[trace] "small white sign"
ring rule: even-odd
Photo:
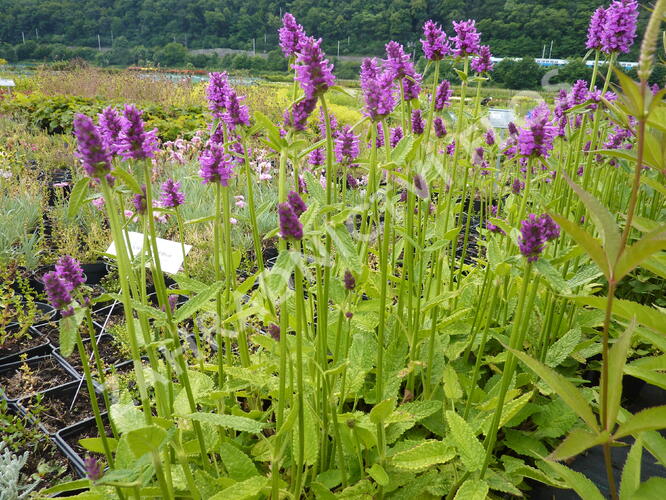
[[[163,272],[171,274],[176,274],[179,270],[184,260],[183,251],[180,242],[157,238],[157,244],[160,263]],[[135,258],[141,254],[144,250],[144,233],[128,232],[132,254]],[[115,242],[112,242],[106,253],[111,255],[116,256]],[[185,244],[185,254],[188,254],[193,246]],[[146,254],[149,249],[149,242],[147,241]],[[147,266],[151,263],[147,262]]]
[[[488,117],[492,127],[495,128],[507,129],[510,121],[515,121],[515,114],[513,110],[509,109],[494,108],[490,108]]]
[[[10,79],[0,79],[0,87],[15,87],[15,83],[14,80]]]

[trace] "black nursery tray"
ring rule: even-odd
[[[14,352],[8,351],[0,348],[0,367],[20,361],[23,359],[27,359],[41,356],[50,355],[53,351],[52,346],[47,339],[43,337],[38,333],[34,331],[31,341],[34,345],[31,347],[18,350],[20,351]]]
[[[51,354],[13,363],[0,367],[0,396],[11,403],[15,403],[18,399],[53,388],[68,382],[79,380],[78,374],[62,364],[55,356]],[[31,377],[21,375],[23,365],[28,367]],[[17,394],[14,389],[21,386],[25,392]]]
[[[80,439],[92,437],[99,437],[94,417],[82,421],[60,430],[55,435],[54,440],[59,449],[64,453],[78,474],[82,477],[86,477],[86,472],[84,464],[85,455],[92,453],[85,450],[79,443]],[[102,419],[107,430],[107,436],[111,436],[111,432],[107,413],[102,413]]]

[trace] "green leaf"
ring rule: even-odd
[[[635,377],[645,381],[652,385],[654,385],[666,390],[666,374],[658,371],[649,369],[639,366],[635,366],[629,365],[624,368],[624,373]],[[663,359],[659,362],[663,363]],[[660,368],[664,366],[662,363]],[[641,358],[644,360],[648,358]]]
[[[374,465],[367,470],[368,474],[372,477],[375,482],[381,486],[387,486],[389,483],[389,476],[381,465],[377,464],[372,464]]]
[[[666,406],[659,406],[643,410],[631,416],[623,423],[619,427],[614,434],[614,439],[618,439],[625,436],[638,434],[638,433],[651,430],[658,430],[666,428]]]
[[[653,255],[658,252],[666,249],[666,230],[663,226],[645,235],[639,240],[625,250],[619,259],[615,269],[615,279],[618,281]]]
[[[586,477],[582,474],[556,462],[547,461],[548,466],[552,468],[556,473],[560,475],[569,486],[580,496],[582,500],[604,500],[604,496],[600,492],[598,488]]]
[[[361,266],[360,259],[348,229],[345,225],[338,225],[334,227],[327,226],[326,229],[341,257],[345,268],[356,270],[360,270]]]
[[[85,438],[79,440],[79,444],[87,450],[97,453],[105,453],[102,438],[98,437],[94,438]],[[106,438],[110,449],[112,452],[116,450],[118,444],[117,440],[111,437]]]
[[[607,408],[607,419],[605,428],[612,429],[616,421],[621,402],[622,388],[622,380],[626,359],[628,349],[631,344],[632,337],[635,327],[635,323],[632,323],[618,339],[610,350],[608,364],[608,386],[606,391],[608,395]],[[603,382],[600,389],[604,391],[603,386]]]
[[[40,494],[44,496],[49,495],[53,495],[59,493],[77,490],[85,488],[89,488],[92,484],[89,479],[80,479],[56,485],[44,490],[40,490]]]
[[[314,413],[306,402],[304,405],[304,463],[311,465],[317,462],[319,448],[319,435]],[[299,427],[299,421],[296,420],[292,437],[292,454],[295,455],[298,453]]]
[[[261,493],[263,489],[269,486],[269,479],[263,476],[255,476],[226,488],[212,496],[209,500],[249,500],[257,497]]]
[[[120,434],[124,434],[130,431],[145,426],[145,421],[144,416],[141,410],[132,404],[128,403],[116,403],[111,405],[110,413],[110,417]]]
[[[126,434],[127,442],[131,451],[137,459],[146,454],[158,451],[167,436],[167,431],[161,427],[154,425],[144,427],[132,430]]]
[[[451,432],[450,436],[455,445],[462,462],[469,471],[475,471],[480,469],[483,463],[485,454],[484,448],[480,441],[478,440],[471,427],[463,418],[454,411],[450,410],[446,412],[446,418]]]
[[[389,398],[375,405],[370,412],[369,415],[371,422],[377,424],[384,421],[394,410],[395,402],[393,398]]]
[[[455,451],[450,447],[445,445],[442,441],[432,440],[428,440],[410,449],[396,453],[390,459],[390,463],[397,468],[405,470],[415,471],[425,469],[437,464],[446,463],[455,457]]]
[[[198,294],[183,304],[177,311],[174,318],[176,322],[181,322],[192,317],[195,313],[201,309],[223,289],[225,285],[223,281],[218,281],[209,286],[206,290]]]
[[[565,334],[549,347],[546,355],[545,364],[550,367],[554,368],[561,364],[574,350],[580,341],[582,333],[580,327],[576,326]]]
[[[643,448],[641,439],[639,437],[632,446],[627,457],[624,467],[622,471],[621,481],[619,494],[620,500],[630,500],[634,498],[635,491],[638,489],[641,479],[641,464]]]
[[[70,356],[72,353],[78,337],[78,329],[84,317],[84,310],[79,310],[73,315],[62,317],[59,321],[59,332],[60,352],[62,356],[66,358]]]
[[[265,425],[249,418],[240,416],[223,414],[197,412],[184,416],[184,418],[195,420],[200,422],[231,429],[241,432],[255,433],[260,433],[265,426]]]
[[[635,320],[639,323],[657,332],[666,334],[666,313],[652,307],[639,304],[631,301],[620,299],[614,299],[612,315],[628,320]],[[571,298],[574,302],[594,307],[601,310],[605,310],[607,302],[607,298],[602,296],[576,296]]]
[[[487,498],[489,487],[485,481],[478,479],[467,479],[458,490],[453,500],[482,500]]]
[[[561,294],[570,294],[571,290],[567,282],[562,277],[560,272],[545,258],[541,258],[534,263],[534,267],[540,275],[544,277],[554,292]]]
[[[599,429],[597,421],[592,410],[580,391],[570,382],[561,375],[552,369],[540,363],[524,353],[510,349],[520,360],[532,370],[553,390],[557,393],[568,406],[586,422],[591,429],[597,430]]]
[[[78,180],[70,192],[67,214],[70,219],[76,216],[87,195],[90,179],[86,177],[83,177]]]
[[[142,193],[141,187],[135,177],[118,165],[116,165],[112,171],[112,175],[117,178],[120,178],[130,189],[134,193],[138,194]]]
[[[557,214],[549,213],[554,220],[575,240],[577,244],[581,246],[598,266],[605,276],[608,278],[610,275],[608,260],[601,245],[600,241],[583,230],[580,226]]]
[[[237,481],[243,481],[259,474],[252,460],[244,453],[229,442],[225,442],[220,445],[220,457],[230,477]]]
[[[592,220],[601,234],[608,261],[611,266],[616,262],[620,252],[621,236],[619,229],[613,217],[606,207],[598,200],[571,180],[564,172],[563,174],[564,178],[570,186],[578,195],[581,200],[585,205],[590,213]]]
[[[590,448],[608,441],[610,436],[607,431],[597,434],[591,433],[583,429],[573,429],[565,439],[552,453],[549,458],[553,460],[565,460],[574,456]]]
[[[664,493],[666,490],[666,478],[658,477],[650,477],[648,480],[641,484],[632,497],[632,500],[662,500],[664,497]]]

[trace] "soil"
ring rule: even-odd
[[[98,429],[94,421],[91,421],[88,425],[81,429],[63,436],[64,441],[71,447],[73,451],[83,459],[87,455],[91,454],[91,452],[79,444],[79,440],[87,438],[95,438],[99,437]],[[107,417],[103,417],[105,428],[106,436],[112,436],[112,431],[109,425]]]
[[[82,383],[73,407],[70,411],[73,398],[77,391],[78,384],[74,384],[72,388],[61,392],[45,394],[37,408],[33,407],[36,403],[36,397],[34,396],[20,403],[23,408],[31,412],[35,417],[49,432],[54,433],[61,429],[69,426],[93,416],[93,412],[89,396],[85,382]],[[103,401],[98,397],[98,402],[100,406],[100,410],[104,411]]]
[[[108,366],[113,365],[125,360],[128,357],[120,351],[114,344],[112,338],[108,337],[104,337],[98,344],[98,350],[104,366]],[[74,349],[72,355],[66,358],[67,362],[80,373],[83,373],[82,365],[78,349]],[[92,372],[96,373],[97,371],[94,358],[91,359],[93,352],[89,341],[84,343],[86,350],[89,354],[89,364]]]
[[[0,385],[9,399],[17,399],[38,392],[44,391],[50,388],[72,381],[73,377],[52,357],[46,357],[36,362],[17,365],[12,369],[0,373]],[[20,367],[29,367],[28,371]]]
[[[48,341],[45,337],[27,332],[25,335],[19,338],[9,337],[0,347],[0,359],[7,356],[44,344]]]

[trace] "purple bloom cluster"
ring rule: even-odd
[[[424,39],[420,40],[426,58],[430,60],[440,60],[451,53],[451,47],[447,37],[441,26],[432,20],[427,20],[423,27]]]
[[[307,98],[295,103],[290,110],[285,110],[283,117],[284,119],[284,128],[292,128],[296,131],[304,131],[306,128],[308,118],[315,108],[317,102],[316,98],[307,99]]]
[[[231,90],[226,72],[213,72],[209,74],[209,83],[205,90],[209,105],[209,109],[215,118],[221,119],[227,108],[227,98],[228,94]]]
[[[485,45],[482,45],[479,50],[479,56],[473,59],[470,66],[475,72],[480,74],[493,71],[493,64],[491,60],[492,55],[491,54],[489,46]]]
[[[301,240],[303,237],[303,227],[290,202],[285,202],[278,205],[278,210],[279,222],[281,237],[285,239],[292,238],[296,240]]]
[[[315,149],[309,154],[308,161],[310,165],[317,166],[323,165],[325,160],[324,149],[320,148]]]
[[[146,132],[143,119],[142,118],[143,112],[133,105],[126,105],[121,120],[122,126],[115,149],[120,156],[127,160],[133,159],[136,160],[145,159],[154,157],[154,152],[158,150],[158,144],[156,135],[157,129]]]
[[[614,127],[613,131],[609,134],[607,140],[604,144],[604,149],[631,149],[633,145],[629,142],[632,136],[632,134],[630,130],[619,127]]]
[[[522,182],[519,178],[515,178],[512,184],[512,188],[511,189],[513,194],[518,195],[519,195],[524,188],[525,186],[524,182]]]
[[[298,193],[292,190],[288,194],[287,199],[297,217],[298,217],[307,210],[307,206],[302,199]]]
[[[527,128],[521,129],[518,138],[518,149],[521,154],[527,156],[547,156],[553,148],[553,141],[557,134],[557,128],[550,120],[550,112],[546,104],[542,103],[533,110],[527,122]]]
[[[339,163],[350,163],[358,156],[360,151],[359,146],[359,136],[353,133],[350,126],[344,126],[335,139],[334,151],[336,159]]]
[[[283,24],[281,28],[278,30],[279,36],[280,46],[285,57],[288,58],[297,54],[301,47],[306,36],[305,32],[302,26],[296,22],[296,20],[293,15],[289,13],[285,13],[282,20]]]
[[[102,478],[103,473],[101,465],[99,461],[94,457],[90,456],[86,456],[84,463],[87,478],[92,481],[96,481]]]
[[[200,156],[199,160],[201,167],[199,174],[204,183],[219,182],[224,186],[228,186],[228,182],[232,175],[233,171],[233,163],[231,158],[227,153],[221,144],[214,143],[210,143]]]
[[[430,195],[429,194],[429,188],[426,180],[422,175],[417,173],[413,178],[414,191],[417,196],[422,199],[428,199]]]
[[[528,262],[535,262],[543,251],[546,243],[558,237],[560,233],[560,228],[549,215],[545,214],[538,217],[534,214],[530,214],[527,219],[522,221],[520,230],[519,245],[520,252],[528,259]]]
[[[403,138],[404,134],[402,129],[399,125],[395,127],[390,129],[389,137],[390,143],[391,148],[395,148],[402,138]]]
[[[488,129],[485,134],[484,137],[485,141],[488,146],[491,146],[495,144],[495,135],[493,129]]]
[[[440,117],[436,117],[433,122],[434,131],[437,138],[442,138],[447,135],[447,130],[444,122],[442,118]]]
[[[399,80],[403,78],[407,75],[411,75],[415,73],[413,64],[410,60],[410,56],[405,53],[403,46],[399,43],[391,40],[385,47],[387,58],[385,62],[386,67],[391,71],[394,80]]]
[[[617,52],[618,53],[627,53],[632,45],[636,36],[636,32],[638,17],[638,3],[633,0],[625,0],[619,1],[615,0],[608,8],[605,13],[604,28],[601,34],[601,50],[607,53]]]
[[[450,99],[453,93],[450,82],[447,80],[443,80],[438,86],[435,93],[434,108],[435,110],[440,111],[449,106],[450,104]]]
[[[177,182],[172,179],[167,179],[162,185],[162,190],[160,202],[162,207],[167,208],[175,208],[185,203],[185,197],[182,191],[180,182]]]
[[[305,37],[302,41],[297,57],[295,68],[296,74],[295,78],[300,84],[305,94],[308,99],[316,98],[335,84],[335,77],[333,74],[333,65],[326,59],[324,54],[320,47],[322,40],[320,39],[316,40],[311,37]]]
[[[468,20],[466,21],[454,21],[453,24],[456,35],[452,40],[455,45],[455,49],[454,53],[456,57],[465,57],[472,54],[478,54],[480,50],[480,36],[476,29],[475,22],[474,20]]]
[[[55,269],[56,274],[66,282],[69,289],[72,290],[84,284],[85,278],[80,264],[77,260],[70,256],[64,255],[56,262]]]
[[[85,282],[83,272],[78,261],[70,256],[62,256],[57,263],[55,270],[45,274],[42,278],[46,295],[51,305],[59,311],[63,317],[70,316],[75,313],[72,304],[73,299],[70,293]]]
[[[499,234],[504,235],[505,233],[500,227],[494,224],[487,220],[486,224],[486,228],[491,232]]]
[[[362,62],[360,76],[360,82],[365,101],[365,113],[371,120],[376,121],[381,120],[392,112],[395,107],[395,96],[394,98],[395,86],[393,80],[392,73],[386,69],[380,66],[378,61],[375,58],[371,59],[367,58]]]
[[[411,117],[411,128],[413,133],[417,135],[423,134],[425,128],[425,124],[422,113],[421,109],[413,109]]]
[[[76,155],[81,161],[84,169],[89,177],[96,178],[100,178],[107,175],[110,171],[111,167],[111,155],[105,144],[104,140],[91,118],[82,114],[78,114],[74,119],[73,124],[74,134],[77,140],[77,150]]]
[[[114,152],[122,127],[122,121],[120,115],[113,107],[109,106],[102,111],[103,112],[98,114],[98,128],[106,148],[112,153]]]
[[[591,16],[587,34],[586,48],[591,49],[600,50],[602,46],[602,34],[603,34],[606,17],[606,10],[602,7],[598,7]]]
[[[403,93],[405,101],[410,101],[418,98],[421,90],[422,75],[417,73],[413,73],[415,74],[404,77],[402,81],[403,87]]]
[[[133,196],[132,201],[135,211],[137,214],[141,215],[145,214],[147,207],[146,192],[146,188],[145,184],[141,186],[141,193],[138,193]]]
[[[250,124],[249,111],[246,105],[241,104],[245,97],[239,97],[233,89],[230,89],[227,95],[226,103],[227,111],[223,114],[222,118],[230,129],[234,129],[239,126],[249,126]]]
[[[349,270],[345,270],[343,278],[344,286],[346,290],[351,291],[355,289],[356,282],[353,273]]]

